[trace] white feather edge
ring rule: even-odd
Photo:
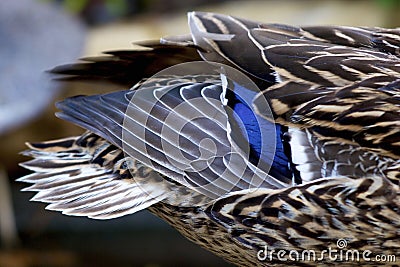
[[[305,130],[293,127],[289,127],[288,132],[290,136],[290,140],[289,142],[291,149],[292,162],[296,165],[296,169],[300,172],[300,176],[303,181],[310,181],[321,177],[322,176],[321,172],[322,162],[316,157],[314,149],[310,143],[308,136]]]
[[[160,184],[155,181],[152,186],[146,186],[146,191],[133,179],[121,179],[110,169],[89,162],[90,154],[80,154],[82,158],[73,158],[77,159],[71,162],[69,157],[62,158],[60,153],[42,150],[29,146],[32,150],[27,153],[36,158],[20,165],[35,172],[22,177],[16,180],[18,181],[32,184],[32,185],[21,190],[37,192],[31,199],[31,201],[38,201],[50,204],[45,209],[60,211],[64,214],[76,216],[84,216],[96,219],[107,219],[116,218],[142,210],[162,200],[167,197],[165,184]],[[65,162],[64,166],[57,168],[48,168],[34,165],[34,162],[39,160]],[[146,182],[151,184],[151,177],[148,177]]]

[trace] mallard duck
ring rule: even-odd
[[[191,35],[167,37],[158,42],[138,42],[136,49],[110,52],[101,58],[89,58],[84,62],[55,68],[52,72],[64,75],[63,80],[101,80],[126,85],[126,90],[97,95],[71,97],[57,104],[60,111],[57,116],[80,126],[88,131],[80,136],[39,143],[30,143],[25,154],[35,158],[21,165],[34,172],[18,180],[33,184],[24,190],[37,192],[33,200],[49,203],[47,209],[61,211],[65,214],[100,219],[114,218],[147,209],[172,225],[187,238],[238,266],[261,266],[284,265],[291,261],[299,265],[332,264],[350,265],[361,263],[344,257],[347,251],[359,253],[359,261],[376,264],[376,255],[398,256],[400,245],[400,58],[400,29],[318,26],[299,27],[277,24],[265,24],[235,17],[211,13],[191,12],[188,16]],[[316,252],[316,258],[300,258],[305,253]],[[324,252],[336,249],[332,257]]]

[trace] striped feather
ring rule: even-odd
[[[240,192],[234,193],[215,202],[207,211],[214,220],[232,232],[239,233],[233,238],[245,244],[250,244],[258,249],[262,249],[267,243],[270,250],[277,249],[292,249],[296,250],[313,249],[320,252],[330,246],[336,249],[336,240],[341,239],[347,240],[352,249],[365,250],[369,249],[377,253],[397,252],[398,247],[390,241],[399,239],[400,214],[396,209],[400,204],[399,187],[379,177],[368,177],[357,179],[344,178],[322,179],[302,185],[280,190],[261,189],[253,193]],[[372,243],[365,242],[371,239],[376,242]]]
[[[94,132],[124,150],[128,155],[175,181],[182,184],[211,198],[217,198],[229,192],[249,188],[265,187],[278,188],[286,186],[286,184],[270,176],[261,170],[254,171],[257,167],[248,161],[249,155],[243,151],[229,134],[230,130],[229,117],[221,100],[225,97],[223,88],[220,81],[216,84],[210,83],[177,83],[173,85],[149,87],[144,83],[141,88],[130,91],[122,91],[109,94],[84,97],[80,96],[68,99],[56,105],[63,113],[57,113],[59,117],[68,120]]]
[[[49,203],[46,209],[61,211],[66,215],[83,216],[98,219],[108,219],[130,214],[148,207],[163,198],[164,192],[160,186],[152,187],[151,195],[140,187],[140,180],[146,180],[146,184],[152,181],[157,185],[157,177],[152,170],[131,158],[125,158],[122,151],[92,133],[87,133],[82,136],[46,142],[38,145],[30,144],[30,150],[23,153],[36,158],[20,165],[35,172],[17,180],[33,184],[23,190],[38,192],[31,200]]]
[[[398,255],[399,241],[400,119],[400,29],[393,29],[335,26],[314,26],[300,27],[278,24],[266,24],[224,15],[200,12],[189,12],[190,35],[163,38],[160,45],[153,42],[141,43],[135,49],[111,52],[104,57],[87,59],[79,64],[62,66],[52,70],[68,80],[101,79],[121,84],[132,89],[109,94],[69,98],[58,104],[60,118],[76,123],[90,132],[82,136],[30,145],[30,150],[25,154],[34,158],[22,165],[35,173],[19,179],[32,184],[27,190],[39,192],[33,199],[49,203],[48,208],[71,214],[103,219],[121,216],[146,208],[167,221],[190,239],[239,266],[270,266],[282,264],[276,259],[266,263],[257,260],[256,254],[267,245],[272,249],[296,250],[313,249],[319,251],[335,246],[338,238],[346,239],[353,249]],[[276,147],[275,166],[257,165],[269,151],[260,149],[258,158],[249,147],[246,132],[257,128],[241,128],[238,122],[239,116],[229,109],[234,101],[226,86],[237,86],[228,75],[170,75],[144,80],[165,67],[200,59],[222,63],[245,72],[262,91],[257,92],[241,84],[242,98],[250,104],[254,117],[263,121],[259,125],[267,142]],[[280,135],[277,139],[264,127],[273,123]],[[269,115],[267,102],[271,108],[274,120]],[[333,265],[337,262],[322,262]]]

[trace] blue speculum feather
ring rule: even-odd
[[[273,144],[273,140],[268,140],[268,138],[276,138],[275,153],[273,156],[271,167],[269,173],[275,177],[279,177],[288,179],[292,179],[292,174],[287,153],[284,147],[283,134],[286,130],[285,127],[281,127],[278,123],[272,126],[272,122],[266,124],[265,120],[260,123],[260,119],[258,120],[252,108],[248,106],[246,102],[239,96],[236,94],[232,93],[227,95],[229,100],[228,103],[229,107],[232,108],[240,122],[236,122],[240,129],[241,133],[247,140],[249,148],[249,156],[250,160],[253,164],[257,164],[261,161],[267,162],[271,162],[271,154],[267,155],[263,151],[263,146],[267,146],[269,142]],[[270,127],[275,127],[276,136],[270,134],[271,130],[266,130],[263,135],[261,132],[268,126]]]

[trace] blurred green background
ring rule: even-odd
[[[309,1],[289,0],[278,1],[178,0],[164,1],[158,0],[19,0],[1,0],[0,7],[0,89],[0,216],[1,231],[0,266],[175,266],[229,266],[225,262],[181,237],[175,230],[146,211],[110,221],[96,221],[83,218],[70,217],[44,210],[45,204],[28,202],[33,193],[19,192],[23,185],[13,180],[28,173],[17,164],[28,159],[17,153],[25,149],[24,142],[45,140],[83,133],[81,129],[54,117],[54,102],[71,95],[105,92],[110,88],[102,84],[90,85],[84,83],[62,84],[51,82],[51,77],[42,73],[58,64],[74,62],[78,57],[99,55],[103,50],[127,49],[133,41],[148,39],[157,39],[162,36],[187,33],[186,12],[192,10],[209,11],[239,16],[265,22],[277,22],[300,25],[328,24],[391,27],[398,27],[400,23],[400,0]]]

